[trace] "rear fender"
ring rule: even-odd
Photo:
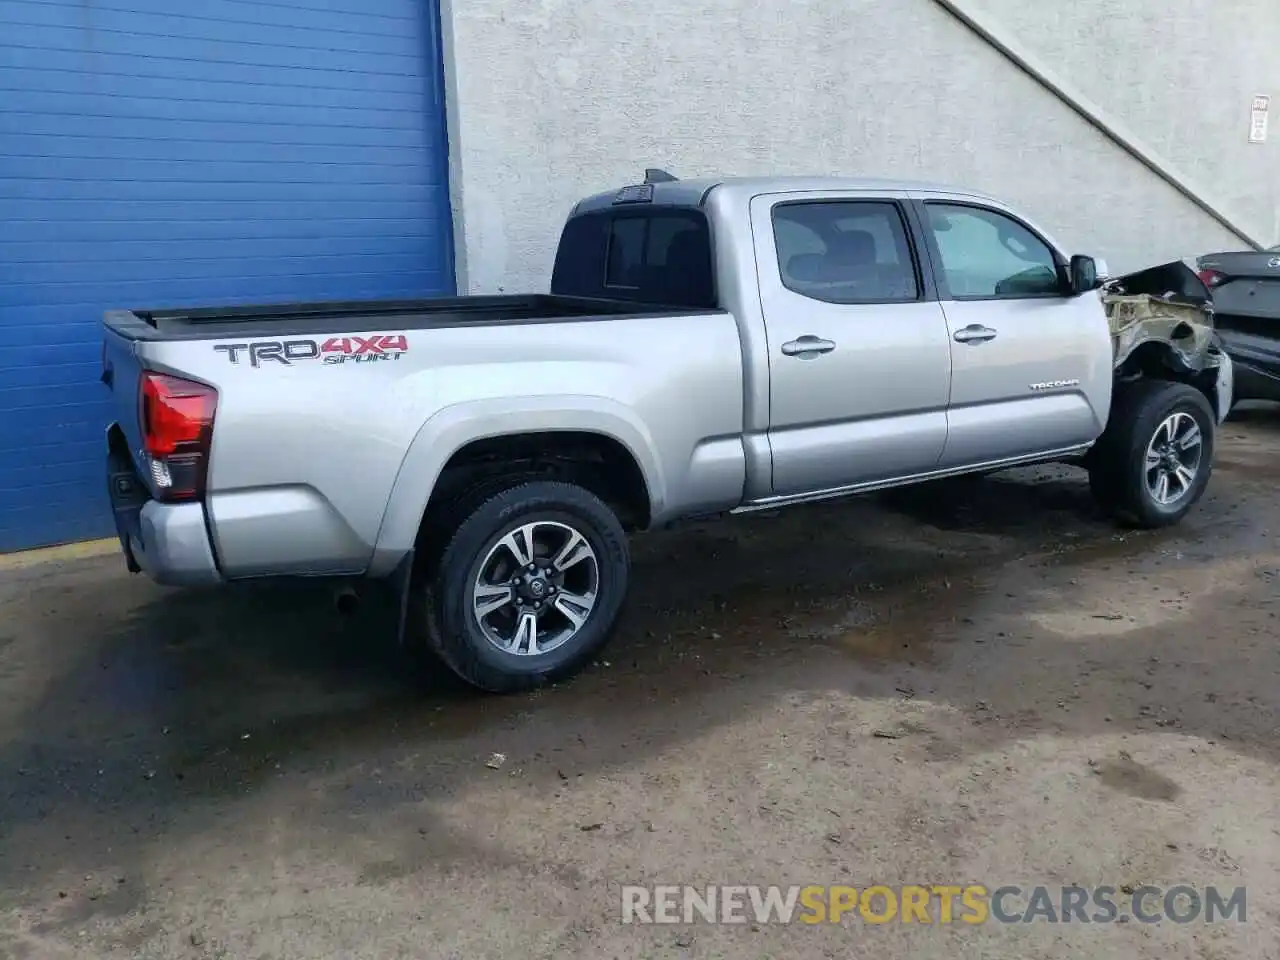
[[[494,398],[454,405],[439,411],[423,424],[402,461],[381,524],[368,575],[376,577],[390,574],[414,546],[432,491],[443,470],[454,454],[473,441],[503,436],[556,431],[576,431],[599,434],[623,444],[639,465],[649,493],[651,516],[660,516],[667,498],[664,476],[649,432],[632,410],[608,398],[589,396],[545,396],[520,399],[515,410],[511,398]]]

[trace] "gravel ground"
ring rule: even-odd
[[[431,672],[409,670],[389,650],[376,608],[341,621],[317,587],[277,585],[223,592],[168,591],[125,573],[118,556],[0,567],[0,958],[604,958],[929,957],[1280,958],[1280,685],[1280,505],[1280,411],[1246,409],[1224,428],[1211,492],[1181,528],[1156,534],[1118,532],[1095,512],[1080,474],[1042,469],[670,532],[637,540],[634,593],[622,629],[601,663],[573,683],[522,698],[477,698]],[[1248,887],[1246,921],[1214,924],[908,924],[639,926],[619,923],[621,884],[1060,884]]]

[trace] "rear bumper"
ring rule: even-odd
[[[139,510],[137,529],[122,535],[122,544],[144,572],[158,583],[169,585],[193,585],[214,584],[222,581],[210,546],[202,504],[166,504],[150,501]]]
[[[1235,363],[1235,400],[1280,400],[1280,379],[1270,376],[1247,362],[1237,359]]]
[[[109,439],[107,456],[108,488],[116,528],[127,565],[131,572],[144,572],[157,583],[178,586],[216,584],[222,581],[210,542],[203,505],[199,503],[164,504],[152,499],[127,458],[117,447],[113,449]]]

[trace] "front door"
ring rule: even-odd
[[[751,207],[761,299],[769,349],[770,421],[774,496],[792,496],[907,477],[933,470],[945,446],[951,359],[946,321],[910,239],[903,202],[886,198],[811,199],[774,196],[755,197]]]
[[[1112,373],[1112,350],[1106,315],[1096,292],[1069,297],[1064,259],[1028,226],[1003,211],[975,204],[925,201],[924,219],[948,326],[952,371],[947,442],[940,466],[946,468],[973,466],[1071,448],[1095,440],[1105,423]],[[1101,410],[1091,405],[1090,398],[1103,401]]]

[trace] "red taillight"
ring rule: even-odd
[[[165,457],[192,449],[193,445],[200,445],[212,427],[217,401],[217,391],[205,385],[163,374],[144,372],[142,378],[142,404],[144,441],[148,452],[154,457]]]
[[[1198,271],[1198,276],[1203,283],[1208,287],[1212,288],[1220,284],[1226,279],[1225,275],[1217,271],[1208,269]]]
[[[217,403],[217,392],[213,387],[165,374],[143,371],[141,385],[141,415],[144,446],[151,458],[150,473],[161,499],[177,500],[197,498],[203,493],[208,455]]]

